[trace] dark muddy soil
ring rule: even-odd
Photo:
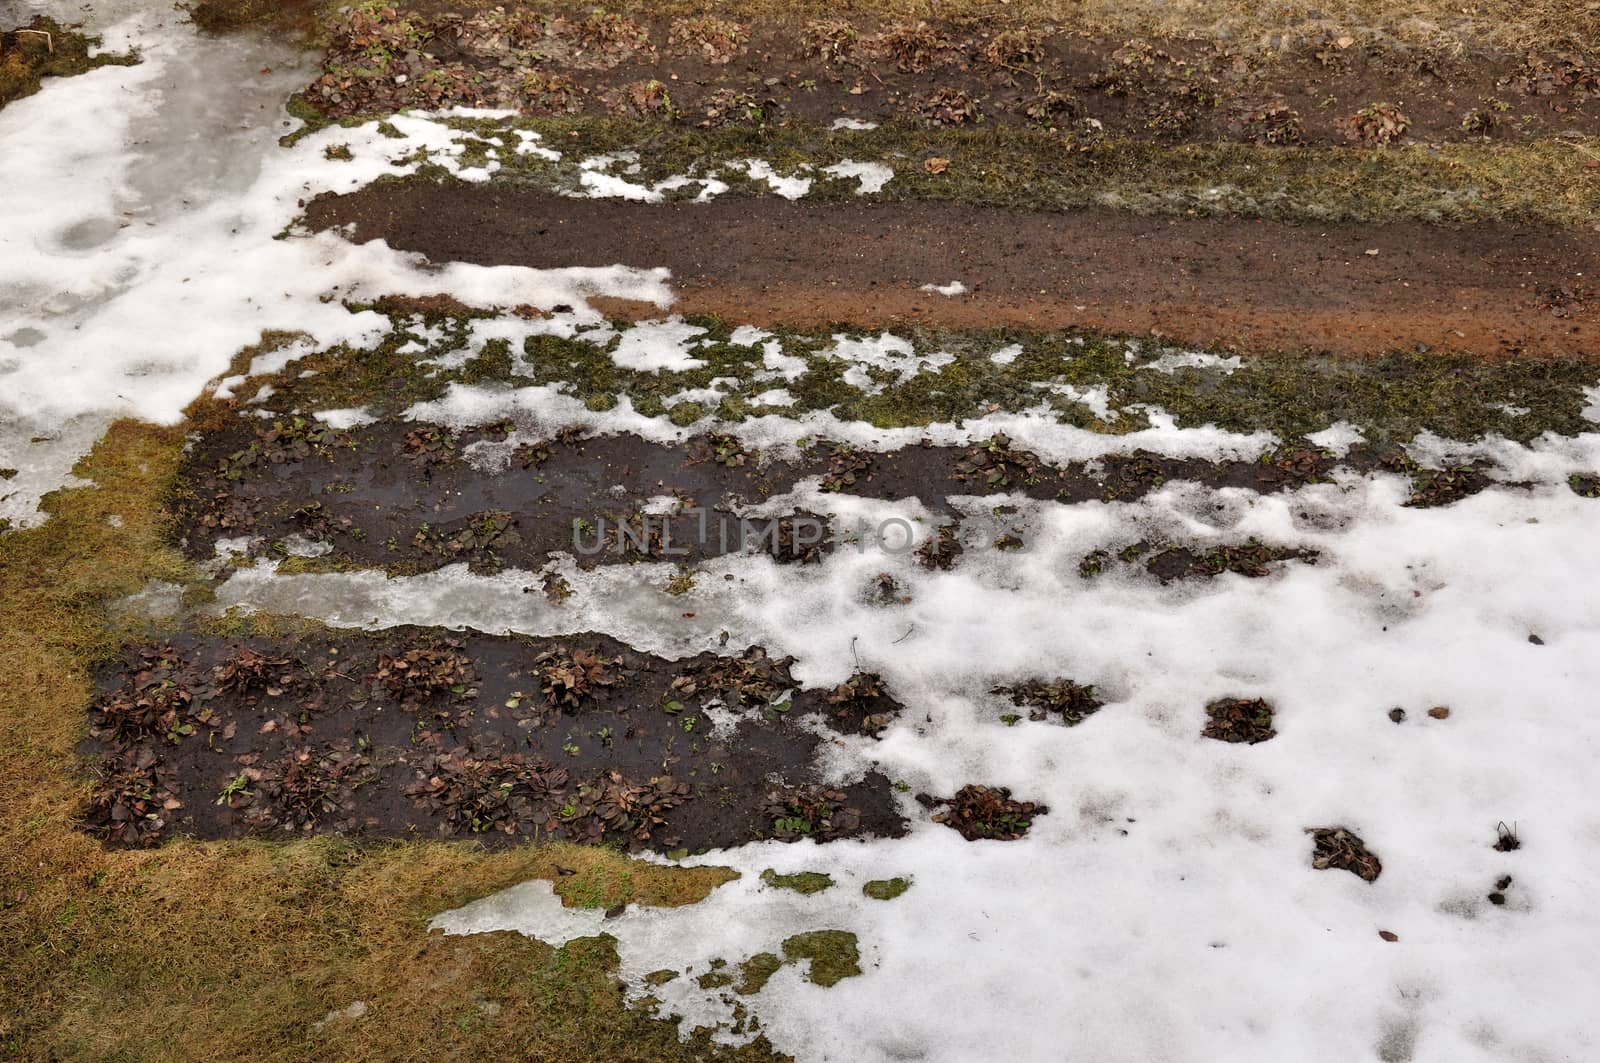
[[[1249,578],[1260,578],[1270,575],[1281,562],[1292,561],[1315,565],[1319,555],[1316,551],[1268,545],[1253,538],[1244,542],[1205,547],[1140,540],[1117,549],[1096,548],[1079,561],[1079,576],[1090,579],[1117,567],[1137,567],[1157,578],[1163,584],[1178,580],[1215,578],[1229,572]]]
[[[939,203],[891,204],[815,203],[721,197],[706,204],[645,204],[607,199],[572,199],[530,189],[460,187],[413,180],[377,184],[348,195],[323,195],[308,205],[306,222],[317,231],[351,225],[355,241],[380,240],[434,260],[549,267],[628,265],[671,269],[678,311],[764,326],[920,324],[943,327],[1081,328],[1154,335],[1197,345],[1365,355],[1412,349],[1457,351],[1487,356],[1595,356],[1600,350],[1600,315],[1551,304],[1539,291],[1572,286],[1600,271],[1600,243],[1587,234],[1498,222],[1446,228],[1412,223],[1303,225],[1262,221],[1143,218],[1101,211],[1046,215]],[[607,308],[621,316],[657,316],[658,307],[611,302]],[[958,280],[971,291],[950,297],[920,289]]]
[[[101,762],[100,782],[87,816],[88,828],[117,845],[149,845],[174,834],[227,838],[334,832],[357,835],[475,837],[492,844],[544,837],[666,851],[734,846],[760,838],[895,836],[905,829],[887,779],[876,773],[842,788],[820,784],[811,763],[821,738],[806,719],[855,735],[887,724],[901,709],[877,681],[864,704],[874,716],[866,728],[849,692],[797,689],[787,659],[773,660],[757,648],[740,657],[702,656],[672,663],[599,635],[535,639],[395,628],[380,635],[326,634],[311,637],[230,639],[189,635],[126,648],[121,659],[101,669],[85,752]]]
[[[602,11],[551,17],[540,11],[412,3],[385,9],[346,9],[332,18],[325,72],[304,94],[308,103],[329,115],[384,114],[409,106],[488,105],[536,115],[579,114],[667,118],[697,126],[780,124],[788,120],[909,119],[933,126],[1027,123],[1068,132],[1174,141],[1375,145],[1407,140],[1517,139],[1562,130],[1600,132],[1600,65],[1582,55],[1427,54],[1392,43],[1326,34],[1274,55],[1217,42],[1099,37],[1000,18],[977,24],[830,19],[806,23],[709,17],[641,20]]]
[[[320,566],[356,564],[417,573],[464,561],[477,571],[541,567],[556,553],[572,553],[583,566],[639,560],[693,562],[733,552],[764,551],[779,562],[818,562],[836,544],[826,519],[801,511],[774,518],[741,517],[744,510],[815,476],[823,490],[887,500],[916,498],[935,511],[953,515],[952,497],[1011,492],[1064,503],[1135,500],[1175,479],[1269,493],[1323,480],[1336,468],[1411,472],[1423,484],[1451,475],[1396,464],[1398,452],[1359,446],[1338,461],[1315,449],[1289,447],[1257,461],[1174,460],[1142,451],[1054,468],[1001,435],[967,448],[925,444],[879,454],[827,442],[813,445],[801,462],[767,460],[726,436],[697,436],[679,447],[650,443],[633,436],[582,436],[574,430],[524,443],[507,423],[464,432],[417,422],[382,422],[341,432],[291,415],[268,422],[242,417],[203,437],[187,456],[174,501],[189,556],[208,559],[219,540],[251,537],[254,556],[309,556]],[[1123,562],[1139,561],[1162,580],[1230,571],[1264,576],[1270,563],[1303,556],[1252,543],[1203,551],[1140,542],[1115,554]],[[1452,476],[1450,490],[1421,491],[1414,504],[1442,504],[1484,488],[1491,482],[1476,472]],[[931,538],[920,557],[929,567],[949,568],[960,548],[952,533]],[[1114,556],[1104,550],[1085,560],[1085,576],[1105,569]],[[652,512],[650,499],[675,499],[674,512]]]

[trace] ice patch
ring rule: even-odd
[[[920,290],[950,297],[966,293],[968,289],[961,281],[953,281],[943,285],[937,285],[930,283],[921,285]]]
[[[405,113],[388,119],[400,138],[383,135],[376,122],[308,134],[293,149],[279,149],[276,137],[301,123],[282,114],[281,102],[306,79],[306,58],[297,50],[253,36],[203,37],[172,11],[146,10],[107,30],[107,47],[139,47],[141,65],[103,68],[80,77],[47,80],[44,91],[0,110],[0,188],[0,337],[0,373],[0,466],[26,470],[0,496],[0,516],[20,525],[35,523],[40,495],[68,482],[72,466],[117,416],[174,424],[190,401],[267,329],[301,333],[303,339],[265,357],[283,361],[341,343],[365,349],[390,325],[381,313],[348,313],[343,302],[380,296],[449,294],[469,306],[583,306],[588,296],[602,294],[670,304],[666,272],[623,268],[548,270],[430,263],[377,241],[355,246],[335,232],[308,235],[291,229],[303,201],[324,191],[347,192],[379,178],[415,173],[419,152],[462,177],[466,134],[437,117]],[[324,157],[333,145],[350,148],[350,161]],[[219,391],[233,397],[246,381],[229,381]],[[59,233],[93,234],[63,246]]]
[[[1171,375],[1180,368],[1217,369],[1224,375],[1230,375],[1242,365],[1242,359],[1238,356],[1225,357],[1202,351],[1168,351],[1139,368]]]

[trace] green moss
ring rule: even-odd
[[[667,419],[673,424],[680,427],[687,427],[702,419],[706,414],[705,408],[697,402],[682,402],[671,407]]]
[[[285,108],[290,117],[300,119],[303,123],[301,127],[279,139],[279,145],[286,147],[291,146],[304,137],[335,125],[350,127],[362,124],[362,120],[353,118],[333,119],[323,113],[298,93],[287,101]]]
[[[100,38],[87,36],[64,26],[53,19],[40,16],[16,30],[0,33],[0,108],[12,101],[39,92],[43,78],[75,76],[106,65],[128,66],[140,62],[137,53],[107,53],[91,56],[90,49],[100,45]]]
[[[863,885],[863,894],[872,899],[883,901],[893,900],[907,891],[912,883],[908,878],[896,877],[891,879],[869,881]]]
[[[810,961],[808,979],[819,986],[831,987],[845,978],[861,974],[859,949],[856,934],[839,930],[820,930],[791,936],[783,941],[782,948],[785,958],[792,961],[806,959]]]
[[[644,983],[651,986],[658,986],[679,978],[679,972],[671,969],[660,969],[646,974],[643,979]]]
[[[783,385],[794,400],[789,416],[821,411],[887,428],[963,422],[996,411],[1043,410],[1057,422],[1111,435],[1147,428],[1154,410],[1169,415],[1180,428],[1213,426],[1240,433],[1266,431],[1291,442],[1345,421],[1376,443],[1409,441],[1424,431],[1465,442],[1498,435],[1524,444],[1548,432],[1568,437],[1590,430],[1585,389],[1600,385],[1600,365],[1576,359],[1483,359],[1460,354],[1400,352],[1369,360],[1299,353],[1243,353],[1232,371],[1189,367],[1161,373],[1146,368],[1163,350],[1100,334],[995,329],[959,331],[912,329],[901,333],[919,355],[947,352],[954,360],[869,393],[843,380],[852,363],[832,355],[833,331],[775,333],[784,353],[805,363],[803,373]],[[394,301],[350,308],[385,310],[395,322],[390,333],[371,350],[337,347],[300,358],[278,374],[251,380],[278,388],[259,408],[271,413],[365,405],[376,416],[397,416],[413,404],[440,398],[452,384],[556,387],[595,410],[611,409],[625,395],[640,414],[685,426],[709,417],[711,431],[753,415],[754,398],[774,383],[762,378],[764,347],[733,344],[728,324],[708,317],[688,319],[706,330],[694,352],[704,366],[646,373],[616,365],[606,346],[574,338],[535,336],[519,352],[498,341],[461,367],[445,369],[401,349],[434,329],[447,337],[431,353],[462,345],[477,313]],[[717,379],[724,399],[716,405],[666,402],[684,391],[708,388]],[[1102,390],[1112,414],[1103,417],[1062,392]],[[991,361],[991,353],[1014,344],[1021,352],[1004,366]],[[295,563],[302,570],[325,570],[340,563],[332,557]],[[267,350],[294,337],[275,333],[251,351]],[[239,373],[250,360],[241,352]]]
[[[702,975],[696,979],[697,985],[703,989],[723,988],[732,984],[734,980],[733,973],[724,969],[717,969]]]
[[[766,869],[761,876],[761,881],[772,888],[792,890],[803,895],[811,895],[833,887],[835,883],[831,877],[825,874],[816,872],[801,872],[782,876],[771,869]]]
[[[1115,337],[1064,332],[1026,333],[1010,330],[913,330],[903,333],[918,354],[952,352],[956,360],[869,394],[843,381],[851,363],[830,356],[831,333],[777,332],[784,353],[806,361],[805,373],[784,385],[794,399],[791,415],[823,410],[883,427],[921,426],[982,416],[995,408],[1015,411],[1047,405],[1058,421],[1098,432],[1119,433],[1148,427],[1142,408],[1157,407],[1185,428],[1211,424],[1237,432],[1269,431],[1295,440],[1344,420],[1376,440],[1406,441],[1425,431],[1463,441],[1496,434],[1524,443],[1548,431],[1568,436],[1589,430],[1584,389],[1600,383],[1600,366],[1571,359],[1485,360],[1466,355],[1397,352],[1371,361],[1295,353],[1245,354],[1231,374],[1196,367],[1156,373],[1143,368],[1162,352],[1145,347],[1129,361],[1130,346]],[[741,380],[713,413],[718,420],[748,417],[753,398],[772,383],[755,377],[762,367],[762,349],[729,343],[730,328],[718,320],[689,319],[708,331],[695,353],[706,365],[683,371],[640,372],[616,366],[607,350],[576,338],[540,337],[527,343],[526,375],[509,374],[507,383],[561,385],[594,409],[608,408],[624,395],[646,416],[667,416],[677,424],[691,423],[705,412],[698,404],[665,408],[664,397],[709,386],[717,377]],[[1102,419],[1084,405],[1039,386],[1104,387],[1115,417]],[[1012,343],[1023,350],[1010,364],[996,365],[988,355]],[[417,392],[441,391],[450,375],[441,373],[418,383]],[[1528,409],[1515,416],[1506,407]]]
[[[1600,187],[1579,179],[1583,158],[1555,138],[1518,144],[1476,143],[1392,146],[1380,151],[1224,142],[1180,145],[1109,138],[1084,140],[1027,126],[928,129],[910,122],[889,121],[870,132],[842,132],[799,120],[776,126],[687,127],[660,120],[640,121],[607,117],[517,118],[510,125],[536,132],[564,152],[559,162],[528,155],[503,158],[491,181],[569,190],[578,188],[581,159],[651,145],[628,180],[651,184],[676,175],[716,175],[736,195],[772,195],[771,188],[726,164],[750,156],[768,161],[780,174],[811,166],[813,201],[855,201],[858,182],[819,175],[821,168],[846,158],[887,164],[896,175],[876,196],[877,200],[943,202],[1048,212],[1103,207],[1145,214],[1259,217],[1303,221],[1465,221],[1502,219],[1586,225],[1600,219]],[[495,119],[451,119],[450,125],[480,138],[503,133],[507,124]],[[947,170],[930,175],[921,163],[933,155],[951,160]],[[453,179],[441,167],[427,179]],[[677,190],[684,197],[699,193],[693,186]]]
[[[768,980],[783,966],[784,961],[773,953],[763,952],[750,957],[739,966],[740,979],[733,992],[743,995],[750,995],[761,992]]]

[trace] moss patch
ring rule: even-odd
[[[563,153],[560,161],[502,151],[492,182],[574,190],[580,188],[580,160],[650,146],[626,179],[650,185],[675,175],[716,176],[738,195],[773,195],[768,185],[729,163],[750,157],[766,160],[780,174],[794,174],[805,164],[813,181],[808,200],[857,202],[858,181],[825,175],[822,168],[846,159],[884,164],[896,174],[874,198],[879,200],[948,202],[1031,211],[1063,211],[1098,206],[1156,215],[1244,216],[1299,221],[1535,221],[1582,227],[1600,220],[1600,184],[1589,178],[1586,154],[1556,137],[1513,144],[1479,143],[1397,145],[1378,150],[1241,143],[1172,144],[1105,137],[1089,138],[1015,125],[930,129],[904,122],[886,122],[870,132],[841,132],[797,120],[781,126],[686,127],[662,121],[570,117],[566,118],[450,119],[470,151],[511,128],[535,131]],[[426,180],[454,180],[446,169],[430,162],[419,173]],[[698,196],[700,186],[694,184],[666,193],[668,198]],[[932,173],[922,161],[937,157],[948,161]]]
[[[741,964],[739,970],[740,979],[734,987],[734,992],[743,995],[758,994],[768,981],[783,965],[784,961],[773,953],[763,952],[751,957]]]
[[[792,890],[803,895],[811,895],[833,887],[835,883],[831,877],[825,874],[816,872],[801,872],[793,874],[781,875],[770,868],[761,873],[761,881],[772,888]]]
[[[140,60],[134,53],[89,55],[90,50],[100,44],[100,38],[83,35],[49,18],[39,16],[23,27],[0,33],[0,108],[11,101],[39,92],[43,78],[73,76],[107,65],[132,66]]]
[[[657,874],[664,866],[619,858],[613,850],[596,847],[573,847],[565,853],[566,861],[558,873],[552,888],[566,907],[608,909],[627,903],[658,907],[669,907],[698,902],[718,887],[739,877],[739,873],[727,867],[667,867],[669,874]]]
[[[782,942],[783,956],[792,961],[805,959],[810,961],[808,980],[820,986],[831,987],[845,978],[862,974],[856,934],[839,930],[821,930],[791,936]]]
[[[864,884],[862,891],[864,895],[872,899],[883,901],[893,900],[907,891],[911,885],[911,880],[901,877],[896,877],[891,879],[870,881]]]
[[[1239,367],[1228,373],[1193,366],[1160,373],[1144,368],[1164,352],[1112,336],[1084,333],[914,329],[901,331],[919,357],[947,351],[955,360],[868,393],[843,379],[854,363],[834,356],[832,332],[777,331],[783,354],[801,359],[805,372],[784,385],[794,400],[788,416],[823,410],[883,427],[916,427],[977,417],[996,410],[1048,410],[1059,422],[1113,435],[1148,427],[1150,407],[1169,413],[1179,427],[1215,426],[1237,432],[1271,431],[1287,442],[1345,421],[1376,442],[1407,442],[1423,431],[1466,442],[1494,434],[1525,443],[1549,431],[1567,437],[1591,430],[1584,388],[1600,385],[1600,365],[1580,360],[1524,358],[1494,361],[1459,354],[1402,352],[1366,359],[1287,353],[1243,353]],[[774,384],[762,377],[764,346],[732,343],[733,327],[713,317],[688,319],[706,330],[693,351],[702,368],[645,372],[617,366],[610,345],[553,336],[532,337],[520,351],[498,348],[456,370],[429,366],[397,351],[430,327],[445,333],[436,351],[463,344],[473,316],[454,308],[396,302],[380,304],[395,320],[391,332],[370,351],[339,347],[307,356],[274,376],[253,378],[241,393],[268,382],[278,390],[260,408],[274,413],[364,405],[375,415],[395,415],[414,403],[436,399],[455,383],[559,386],[593,410],[611,409],[623,395],[644,415],[668,418],[667,399],[686,390],[716,387],[723,399],[695,408],[709,423],[736,423],[765,412],[753,399]],[[1060,394],[1062,384],[1083,392],[1103,387],[1113,418]],[[234,371],[246,372],[251,354],[290,339],[278,333],[240,355]],[[1012,361],[997,365],[989,356],[1009,344],[1022,348]]]

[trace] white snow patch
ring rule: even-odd
[[[804,1060],[1056,1060],[1065,1042],[1090,1060],[1365,1058],[1403,1039],[1429,1059],[1483,1058],[1484,1031],[1523,1057],[1584,1058],[1597,1033],[1585,1004],[1593,988],[1571,941],[1600,939],[1587,884],[1600,874],[1600,814],[1588,796],[1600,722],[1588,708],[1600,658],[1600,577],[1592,567],[1592,504],[1555,482],[1527,492],[1495,488],[1441,510],[1407,509],[1402,479],[1384,474],[1267,496],[1173,484],[1134,504],[1067,506],[1010,499],[1029,546],[1017,554],[969,546],[954,570],[928,573],[910,555],[844,548],[805,570],[737,557],[710,564],[684,600],[640,585],[670,574],[671,565],[573,575],[588,582],[561,608],[521,591],[530,574],[473,577],[462,569],[399,581],[362,573],[283,578],[248,568],[223,585],[223,603],[252,583],[263,608],[311,604],[348,613],[383,604],[387,623],[498,622],[515,612],[539,634],[604,629],[644,649],[680,657],[720,644],[798,655],[795,677],[811,687],[840,682],[860,665],[882,674],[899,699],[917,706],[876,742],[849,739],[830,747],[824,775],[842,779],[873,765],[917,791],[947,794],[976,779],[1051,806],[1021,842],[966,843],[907,800],[913,831],[905,839],[823,846],[765,843],[695,859],[734,866],[744,877],[688,909],[632,909],[607,922],[636,998],[643,972],[776,951],[791,933],[834,927],[859,935],[864,975],[824,991],[788,967],[746,1002],[778,1049]],[[1089,547],[1152,530],[1210,541],[1261,539],[1321,550],[1317,565],[1291,564],[1261,581],[1232,576],[1181,587],[1115,572],[1085,582],[1075,563]],[[536,884],[440,916],[435,925],[455,933],[511,928],[555,941],[595,932],[593,916],[557,909]],[[989,693],[996,684],[1050,674],[1096,684],[1110,704],[1078,727],[998,722],[1010,703]],[[1277,738],[1258,746],[1228,746],[1199,736],[1210,698],[1265,695],[1277,706]],[[1309,826],[1350,827],[1385,863],[1376,883],[1310,867]],[[728,1006],[687,977],[650,990],[692,1024],[728,1019]],[[839,885],[809,898],[760,886],[764,868],[830,873]],[[800,493],[864,519],[921,515],[921,507]],[[858,592],[888,570],[912,602],[867,610]],[[866,879],[911,877],[905,896],[881,903],[860,895]],[[1493,850],[1494,823],[1519,822],[1525,844],[1515,855]],[[1501,908],[1485,900],[1502,874],[1514,877]],[[1449,720],[1428,719],[1432,705],[1451,706]],[[1399,727],[1385,715],[1395,705],[1409,710]]]
[[[1224,375],[1230,375],[1242,365],[1242,359],[1238,356],[1225,357],[1202,351],[1167,351],[1139,368],[1171,375],[1179,368],[1217,369]]]
[[[363,408],[356,407],[316,411],[314,417],[336,431],[343,431],[373,423],[378,419]]]
[[[764,181],[781,197],[792,200],[805,196],[810,190],[812,183],[810,178],[796,176],[786,177],[777,174],[767,161],[756,159],[745,159],[732,164],[743,167],[751,178]],[[803,165],[799,169],[804,170],[807,166]]]
[[[1152,428],[1112,435],[1090,431],[1032,413],[998,412],[956,423],[937,422],[921,427],[882,429],[865,422],[840,419],[830,411],[813,411],[796,416],[753,417],[721,428],[748,446],[778,456],[797,457],[801,441],[825,437],[877,452],[913,445],[926,438],[938,445],[967,446],[1001,432],[1047,461],[1063,464],[1139,447],[1169,457],[1252,460],[1278,444],[1269,432],[1235,433],[1211,426],[1177,429],[1169,419],[1152,418]],[[625,394],[611,411],[591,411],[577,398],[549,385],[510,389],[454,384],[441,399],[408,408],[406,417],[463,428],[512,419],[535,438],[574,424],[604,434],[630,433],[656,442],[680,442],[691,433],[664,418],[640,415]],[[884,358],[885,368],[915,372],[915,357],[908,342],[889,335],[885,350],[870,355]],[[873,349],[877,341],[851,341]],[[1600,434],[1585,437],[1600,446]]]
[[[930,283],[921,285],[920,290],[950,297],[966,293],[968,289],[961,281],[952,281],[943,285],[937,285]]]
[[[1314,446],[1324,449],[1336,457],[1342,457],[1355,445],[1367,441],[1361,430],[1342,420],[1335,423],[1328,428],[1305,436],[1306,440]]]
[[[834,345],[822,353],[855,364],[842,375],[844,382],[869,394],[879,394],[886,384],[868,372],[869,367],[893,374],[896,383],[902,383],[925,370],[937,372],[939,368],[954,361],[954,355],[947,352],[936,352],[924,355],[917,354],[911,341],[886,331],[876,336],[855,337],[840,333],[833,336]]]
[[[1111,407],[1108,385],[1100,384],[1084,387],[1058,382],[1047,382],[1034,385],[1039,389],[1052,393],[1085,406],[1100,419],[1107,422],[1117,420],[1120,413]]]
[[[622,332],[612,353],[612,360],[621,367],[653,372],[665,370],[680,371],[701,367],[705,362],[692,356],[689,352],[695,341],[706,333],[707,329],[685,323],[681,318],[674,316],[662,321],[645,321],[634,324]]]
[[[842,179],[856,178],[859,184],[855,194],[860,195],[872,194],[880,191],[894,175],[894,171],[889,167],[880,163],[860,162],[846,159],[834,164],[823,168],[823,172]]]

